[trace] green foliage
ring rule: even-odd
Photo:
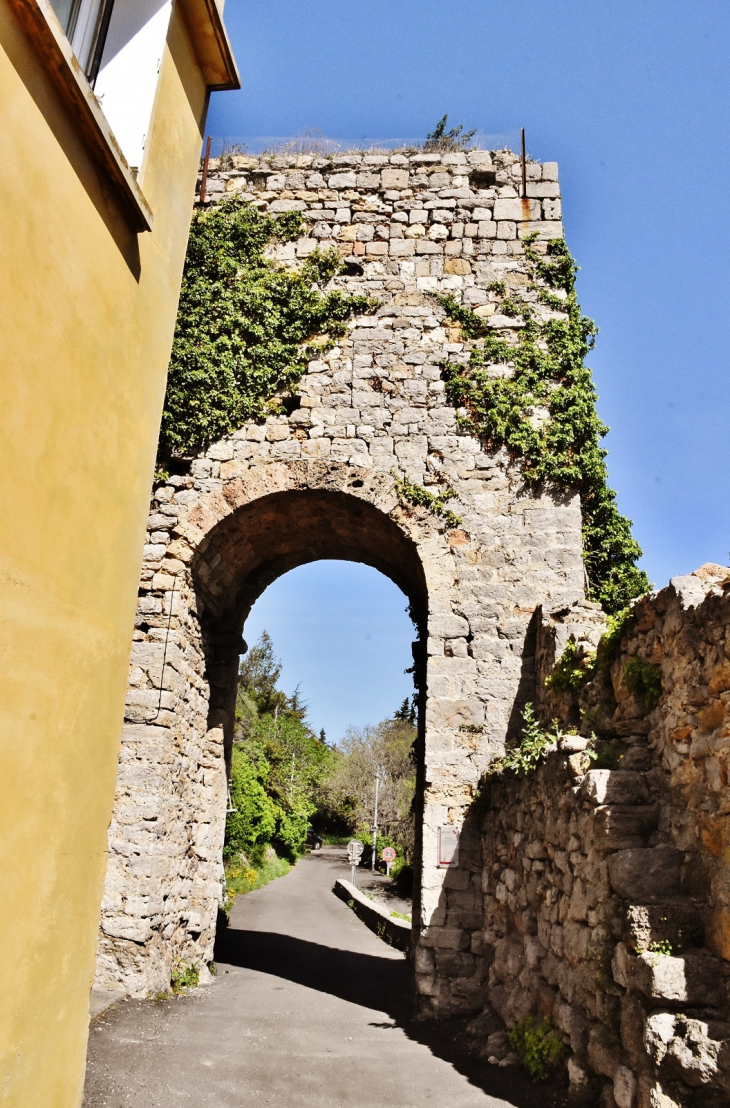
[[[403,898],[407,899],[412,898],[413,894],[414,873],[412,864],[398,857],[391,867],[391,876],[395,883],[399,893]]]
[[[407,922],[411,923],[411,915],[402,913],[395,911],[390,911],[390,917],[403,920]]]
[[[607,628],[600,641],[597,650],[597,663],[599,667],[605,668],[611,665],[618,655],[622,636],[634,616],[633,610],[628,606],[611,615],[607,616]]]
[[[226,887],[228,899],[226,907],[229,912],[236,896],[241,895],[262,887],[275,879],[285,875],[291,870],[292,866],[290,861],[277,855],[273,849],[268,849],[255,868],[239,856],[233,858],[226,863]]]
[[[527,1015],[509,1031],[509,1040],[521,1063],[535,1081],[542,1081],[547,1079],[554,1068],[563,1058],[566,1052],[566,1047],[555,1031],[549,1019],[545,1018],[538,1026],[533,1015]]]
[[[193,988],[197,986],[199,981],[199,967],[194,963],[186,963],[178,959],[174,961],[171,974],[171,992],[176,995],[180,995],[188,988]]]
[[[583,658],[577,658],[577,648],[575,640],[571,638],[567,642],[562,655],[554,667],[552,672],[545,680],[545,686],[558,693],[575,692],[591,677],[595,669],[595,654],[591,654]]]
[[[593,347],[597,327],[582,313],[575,294],[576,266],[562,238],[548,243],[546,257],[536,252],[532,235],[525,242],[525,254],[532,273],[530,289],[546,307],[561,313],[561,318],[540,319],[532,304],[506,296],[503,288],[492,287],[502,297],[501,313],[521,316],[524,323],[513,342],[489,331],[482,318],[445,296],[441,301],[448,314],[460,323],[465,338],[483,337],[472,350],[468,365],[446,363],[443,368],[449,402],[464,410],[458,421],[463,430],[480,437],[489,449],[505,446],[512,456],[524,459],[524,478],[531,486],[547,481],[563,487],[578,489],[582,506],[584,559],[590,592],[612,614],[649,589],[647,575],[635,566],[642,552],[631,534],[631,522],[618,511],[615,494],[607,485],[606,451],[599,444],[608,429],[596,413],[597,394],[584,359]]]
[[[522,714],[524,725],[519,742],[508,750],[502,758],[493,762],[489,768],[489,775],[509,770],[520,776],[525,776],[537,768],[547,747],[556,742],[561,735],[557,719],[552,722],[552,730],[544,730],[534,715],[532,705],[527,703]]]
[[[650,943],[647,948],[648,952],[660,955],[671,956],[674,950],[672,943],[666,939],[661,940],[657,940]]]
[[[270,767],[261,749],[254,751],[233,745],[230,781],[230,794],[233,808],[237,811],[227,813],[225,836],[224,857],[229,858],[242,853],[248,855],[271,841],[277,826],[276,807],[265,787],[269,775]]]
[[[660,668],[644,661],[637,656],[630,658],[624,667],[622,675],[622,680],[625,686],[632,695],[642,697],[647,711],[653,710],[659,702],[662,692],[661,672]]]
[[[281,673],[281,664],[274,654],[273,645],[269,634],[264,630],[256,644],[248,650],[240,662],[236,716],[238,720],[249,718],[254,719],[263,714],[292,710],[291,698],[276,687]],[[297,715],[302,719],[305,712],[297,703]]]
[[[235,195],[211,209],[195,213],[191,227],[176,324],[161,431],[159,454],[161,460],[190,454],[239,427],[250,418],[260,420],[281,408],[271,400],[277,394],[291,394],[313,356],[345,332],[346,321],[354,314],[372,311],[375,301],[337,291],[323,293],[320,289],[338,273],[343,265],[337,250],[313,253],[296,272],[274,263],[264,254],[270,243],[294,241],[302,231],[302,216],[295,211],[276,216],[264,215]]]
[[[448,152],[465,150],[476,133],[476,129],[462,134],[463,124],[446,131],[448,115],[444,114],[437,124],[432,132],[428,133],[423,146],[424,152]]]
[[[276,687],[282,669],[266,631],[240,664],[234,743],[231,763],[230,792],[234,811],[227,814],[224,856],[229,859],[243,855],[256,866],[264,859],[266,848],[273,844],[279,852],[293,858],[302,851],[310,819],[318,807],[338,755],[314,734],[306,722],[306,708],[301,702],[298,690],[290,697]]]
[[[397,493],[403,499],[415,505],[425,507],[437,516],[444,518],[448,527],[453,528],[458,527],[462,522],[461,518],[446,507],[446,502],[457,495],[453,489],[447,488],[439,494],[434,494],[422,486],[412,483],[406,478],[399,477],[397,473],[393,471]]]
[[[615,770],[620,768],[620,764],[626,752],[626,744],[612,740],[600,740],[593,736],[591,744],[586,751],[590,758],[595,769],[606,769]]]
[[[378,823],[380,830],[377,854],[386,845],[395,846],[399,859],[411,860],[414,840],[413,806],[416,773],[412,749],[416,738],[416,728],[406,720],[390,718],[373,727],[350,728],[339,745],[339,756],[327,785],[331,810],[348,813],[351,828],[365,844],[364,865],[369,865],[372,835],[370,828],[373,822],[376,775],[378,779]]]
[[[401,705],[395,712],[393,718],[398,721],[410,723],[414,727],[416,723],[417,713],[417,697],[415,694],[411,697],[406,697]]]

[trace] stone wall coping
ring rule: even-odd
[[[391,916],[388,909],[367,898],[355,885],[344,879],[337,879],[333,888],[334,894],[350,905],[362,922],[386,942],[402,951],[408,951],[411,945],[412,927],[411,923]]]

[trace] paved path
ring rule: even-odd
[[[446,1028],[410,1020],[408,968],[403,956],[378,940],[330,890],[337,876],[350,876],[343,852],[325,849],[302,860],[289,875],[238,899],[219,954],[216,984],[164,1002],[127,1001],[106,1012],[92,1024],[84,1108],[241,1108],[271,1106],[277,1108],[419,1108],[431,1104],[444,1108],[510,1108],[514,1105],[550,1105],[553,1098],[528,1086],[517,1072],[473,1063],[450,1047]]]

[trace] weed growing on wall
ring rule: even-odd
[[[488,448],[506,447],[512,457],[524,459],[524,479],[533,486],[546,481],[579,491],[583,518],[584,558],[590,593],[610,613],[618,612],[633,598],[649,590],[648,578],[635,564],[642,551],[631,535],[631,522],[618,511],[615,494],[607,485],[606,452],[599,443],[608,430],[596,413],[597,394],[584,359],[593,346],[597,328],[582,313],[575,294],[576,266],[562,238],[548,243],[546,257],[534,250],[534,235],[525,240],[525,254],[532,276],[527,292],[554,314],[543,318],[534,304],[511,296],[502,282],[493,284],[492,292],[502,298],[497,309],[501,314],[522,320],[515,342],[489,332],[483,319],[450,297],[441,298],[448,315],[460,324],[465,339],[481,339],[472,351],[468,365],[447,363],[443,366],[448,400],[461,409],[458,424],[466,431],[480,437]]]
[[[582,687],[595,671],[596,654],[592,652],[579,657],[575,640],[569,639],[561,656],[550,675],[545,680],[545,687],[549,688],[558,693],[574,692]]]
[[[566,1053],[566,1047],[555,1031],[549,1019],[545,1018],[539,1026],[533,1015],[527,1015],[509,1031],[509,1040],[521,1063],[535,1081],[546,1080],[555,1066],[560,1062]]]
[[[622,679],[625,686],[632,695],[641,697],[647,710],[651,711],[657,706],[662,693],[661,670],[656,666],[646,662],[635,656],[628,660],[623,670]]]
[[[524,706],[522,716],[524,725],[518,743],[507,750],[503,757],[493,762],[489,768],[490,775],[508,770],[524,777],[536,769],[548,748],[557,742],[561,735],[557,720],[553,720],[552,729],[544,729],[534,714],[533,706],[529,703]]]
[[[163,414],[159,454],[160,463],[176,456],[187,456],[243,425],[249,419],[260,420],[281,409],[273,397],[292,392],[312,359],[344,333],[346,322],[353,314],[372,311],[377,304],[367,297],[320,291],[343,267],[337,250],[313,253],[296,272],[267,259],[265,249],[272,243],[294,241],[302,232],[302,216],[295,211],[276,216],[265,215],[238,197],[230,197],[211,210],[195,212],[191,226]]]
[[[412,504],[425,507],[434,514],[445,519],[448,527],[453,528],[458,527],[462,521],[460,517],[446,507],[447,502],[457,495],[455,491],[448,487],[438,494],[434,494],[424,487],[411,482],[406,478],[400,478],[397,473],[393,472],[397,492],[400,497]]]

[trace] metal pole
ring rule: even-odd
[[[524,126],[521,130],[521,161],[522,183],[522,197],[526,199],[527,193],[526,166],[526,155],[525,132]]]
[[[212,136],[208,135],[207,139],[202,174],[201,185],[199,199],[200,205],[205,202],[206,189],[211,146]]]
[[[377,849],[377,834],[378,822],[377,823],[378,812],[379,775],[376,774],[375,781],[375,804],[374,815],[372,847],[371,871],[375,870],[376,855]]]

